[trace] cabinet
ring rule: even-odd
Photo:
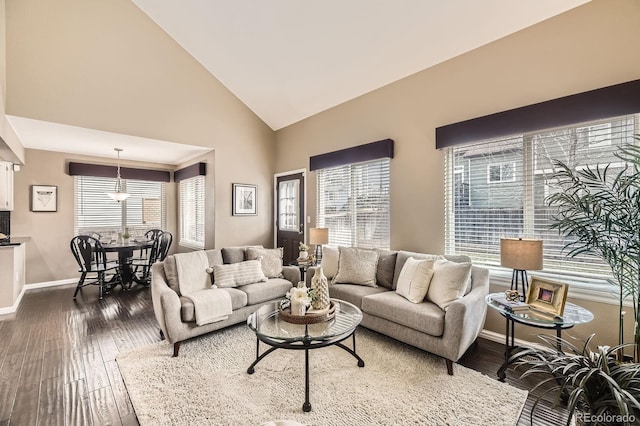
[[[13,210],[14,206],[14,177],[13,164],[10,162],[6,162],[0,161],[0,210],[6,211],[9,210]]]

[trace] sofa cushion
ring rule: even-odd
[[[225,247],[221,249],[224,263],[227,264],[238,263],[247,260],[246,255],[246,249],[250,247],[257,248],[263,248],[263,245],[252,245],[248,246]]]
[[[187,297],[181,296],[180,299],[181,306],[180,313],[182,322],[195,322],[195,311],[193,302]],[[232,308],[234,310],[238,309],[247,305],[247,297],[246,293],[237,289],[229,288],[224,290],[231,296]]]
[[[363,298],[361,307],[362,311],[370,315],[376,316],[430,335],[435,337],[442,336],[444,329],[444,324],[445,312],[432,302],[426,301],[416,304],[409,301],[395,292],[391,291],[370,295]]]
[[[427,299],[438,305],[442,310],[446,310],[453,301],[464,296],[470,280],[471,270],[472,264],[468,262],[462,263],[455,262],[444,259],[439,259],[435,261],[433,272],[433,277],[427,293]]]
[[[213,265],[213,272],[216,286],[221,288],[236,287],[253,283],[265,282],[267,279],[262,271],[261,262],[258,260],[249,260],[238,263],[218,265]]]
[[[339,247],[339,253],[338,272],[331,282],[336,283],[345,283],[377,287],[376,278],[378,259],[379,255],[377,251],[363,249],[343,247]]]
[[[405,263],[399,277],[396,292],[408,300],[413,303],[421,303],[424,299],[428,291],[433,274],[434,260],[417,260],[411,257]]]
[[[247,260],[260,260],[262,269],[264,274],[267,278],[283,278],[283,248],[268,249],[249,247],[246,250],[246,256]]]
[[[293,286],[291,282],[282,278],[272,278],[264,282],[245,285],[237,288],[247,294],[247,304],[252,305],[278,298],[283,298],[292,286]]]
[[[330,280],[336,275],[338,270],[339,254],[339,249],[336,247],[322,246],[322,253],[321,266],[323,270],[324,275]]]
[[[373,294],[390,291],[388,289],[381,287],[373,287],[348,284],[333,284],[329,286],[329,291],[330,297],[346,301],[360,307],[362,302],[363,297]]]
[[[379,250],[379,256],[376,277],[376,281],[378,285],[389,289],[393,289],[393,285],[394,273],[397,257],[397,251]]]

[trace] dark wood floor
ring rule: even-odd
[[[135,288],[128,292],[118,290],[99,301],[95,287],[84,288],[75,303],[72,299],[74,285],[29,291],[25,295],[16,314],[0,316],[0,426],[13,425],[136,425],[138,422],[122,379],[115,358],[118,352],[160,341],[148,288]],[[480,339],[477,347],[465,355],[460,363],[493,377],[502,361],[502,344]],[[556,425],[566,422],[566,413],[562,410],[543,407],[536,410],[535,425]],[[530,389],[532,384],[517,379],[518,374],[509,370],[507,382],[522,389]],[[518,425],[528,425],[531,406],[535,399],[530,395]]]

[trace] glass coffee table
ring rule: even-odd
[[[277,349],[300,350],[305,350],[305,401],[303,405],[303,411],[308,413],[311,409],[309,398],[309,350],[335,345],[347,351],[357,359],[359,367],[364,367],[365,363],[356,352],[355,331],[362,319],[362,313],[359,308],[352,304],[338,299],[331,299],[336,306],[335,317],[328,321],[311,324],[296,324],[284,321],[279,315],[279,302],[265,305],[249,316],[247,320],[248,325],[257,335],[256,358],[247,370],[248,375],[255,372],[254,367],[263,359]],[[341,343],[341,342],[352,336],[353,350]],[[260,355],[260,342],[272,346]]]
[[[495,301],[496,297],[505,295],[502,293],[491,293],[486,296],[485,301],[488,306],[493,309],[498,311],[506,320],[505,341],[505,359],[497,374],[500,381],[504,381],[506,377],[506,370],[509,365],[509,360],[511,356],[518,348],[515,344],[515,338],[514,334],[515,323],[519,323],[527,326],[545,329],[555,329],[558,342],[558,351],[562,351],[560,342],[562,330],[571,328],[578,324],[588,323],[593,320],[594,316],[591,312],[581,306],[566,302],[562,317],[555,317],[532,310],[528,310],[520,312],[514,312]]]

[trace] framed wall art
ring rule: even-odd
[[[244,216],[257,215],[257,185],[243,184],[238,184],[234,183],[232,190],[233,195],[232,202],[233,208],[231,213],[235,216]]]
[[[562,318],[567,297],[568,287],[566,284],[534,277],[532,277],[528,292],[526,303],[533,309]]]
[[[31,211],[36,212],[57,212],[57,186],[47,185],[31,185]]]

